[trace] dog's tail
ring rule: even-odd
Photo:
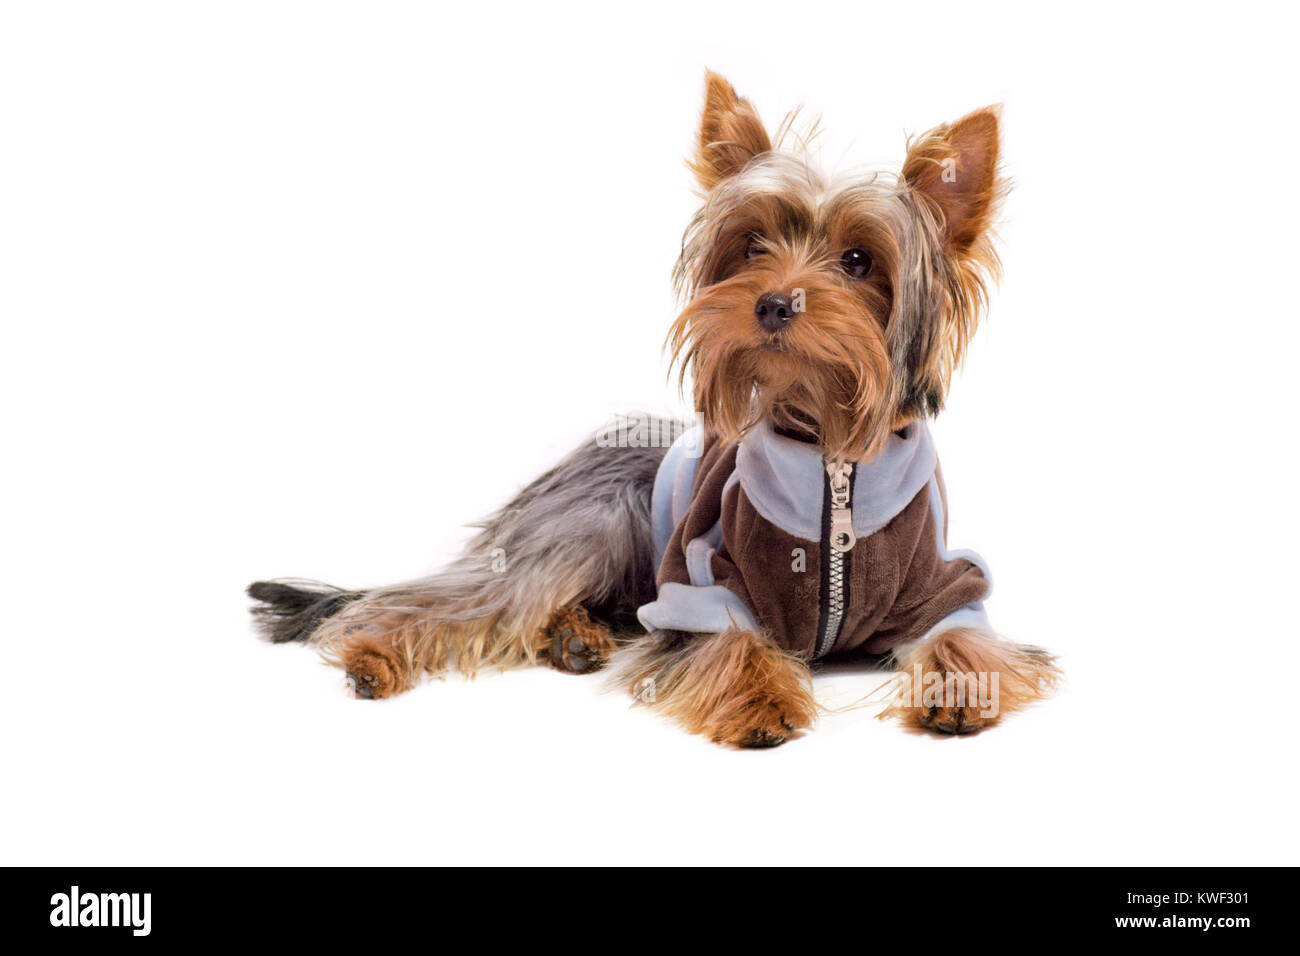
[[[634,440],[622,420],[586,442],[557,465],[520,491],[508,504],[479,525],[462,555],[434,574],[412,581],[355,593],[301,581],[257,582],[248,593],[261,604],[253,610],[268,637],[275,642],[304,641],[318,646],[326,660],[344,667],[357,680],[374,679],[361,696],[385,696],[408,687],[424,672],[437,673],[453,667],[468,675],[486,667],[509,667],[537,661],[556,647],[545,629],[558,612],[582,610],[610,630],[631,630],[637,608],[654,599],[655,569],[651,512],[653,484],[669,443]],[[660,438],[683,434],[682,424],[640,416]]]
[[[281,643],[308,640],[322,621],[336,614],[348,605],[364,596],[364,592],[344,590],[317,582],[300,580],[255,581],[247,589],[248,595],[256,601],[252,612],[263,635],[273,643]]]

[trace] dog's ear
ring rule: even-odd
[[[706,71],[705,98],[697,149],[689,164],[700,185],[706,192],[712,190],[718,183],[735,174],[753,157],[773,149],[769,137],[755,109],[746,99],[739,97],[726,79],[711,71]]]
[[[960,256],[971,250],[986,234],[1002,188],[998,175],[999,137],[999,107],[991,106],[976,111],[949,125],[939,126],[910,143],[902,174],[903,182],[916,194],[925,198],[939,215],[943,226],[943,240],[948,251]]]
[[[942,307],[918,311],[913,319],[890,327],[896,366],[903,386],[901,409],[904,415],[932,415],[941,410],[953,372],[961,364],[987,298],[986,281],[997,278],[1000,268],[991,225],[1006,186],[998,172],[999,140],[999,108],[990,107],[976,111],[950,125],[940,126],[910,143],[902,175],[903,186],[933,215],[951,265],[939,278],[944,298]]]

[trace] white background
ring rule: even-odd
[[[38,864],[815,862],[950,865],[1009,863],[1296,863],[1295,400],[1297,164],[1293,30],[1278,5],[1088,5],[1073,16],[1040,4],[651,4],[543,10],[539,4],[8,3],[0,17],[0,318],[3,322],[3,633],[0,861]],[[391,702],[359,703],[310,650],[256,641],[241,588],[253,578],[299,574],[357,587],[413,577],[452,555],[463,530],[617,410],[682,411],[659,347],[675,309],[667,279],[694,200],[683,160],[694,136],[705,65],[724,72],[772,124],[798,103],[823,116],[825,166],[896,166],[905,137],[992,101],[1005,103],[1005,165],[1016,183],[1002,232],[1006,277],[936,431],[951,495],[951,543],[982,550],[996,572],[993,618],[1009,635],[1060,651],[1070,683],[1057,699],[971,740],[916,738],[861,711],[828,716],[812,735],[772,752],[726,752],[635,709],[599,682],[541,670],[431,683]],[[841,705],[876,686],[875,675],[839,671],[816,682],[826,701]]]

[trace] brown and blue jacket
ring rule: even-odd
[[[763,421],[738,442],[726,442],[698,427],[683,434],[671,447],[658,471],[652,497],[652,523],[658,573],[658,599],[639,608],[638,617],[647,630],[718,632],[733,627],[764,632],[783,647],[813,659],[853,652],[880,655],[933,632],[959,626],[989,628],[982,603],[990,591],[991,577],[982,559],[971,551],[949,551],[946,542],[946,495],[931,434],[923,421],[914,421],[893,434],[883,452],[868,461],[828,466],[817,446],[776,432]]]

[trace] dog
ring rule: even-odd
[[[356,697],[375,700],[410,690],[425,674],[542,664],[579,675],[611,666],[616,683],[687,730],[732,748],[774,747],[808,730],[819,715],[810,674],[819,661],[854,656],[897,671],[883,715],[922,732],[971,734],[1050,694],[1062,676],[1051,653],[999,638],[983,611],[991,578],[979,555],[946,547],[946,493],[926,420],[938,413],[1000,271],[992,229],[1006,184],[999,171],[999,108],[986,107],[910,140],[900,174],[828,178],[811,165],[801,144],[788,145],[790,122],[771,138],[753,106],[720,76],[708,71],[698,142],[689,162],[704,201],[686,230],[674,278],[684,305],[666,341],[684,384],[691,374],[698,425],[648,418],[605,428],[482,523],[462,556],[437,574],[404,584],[356,592],[294,580],[259,581],[248,588],[261,629],[273,642],[308,641],[342,669]]]

